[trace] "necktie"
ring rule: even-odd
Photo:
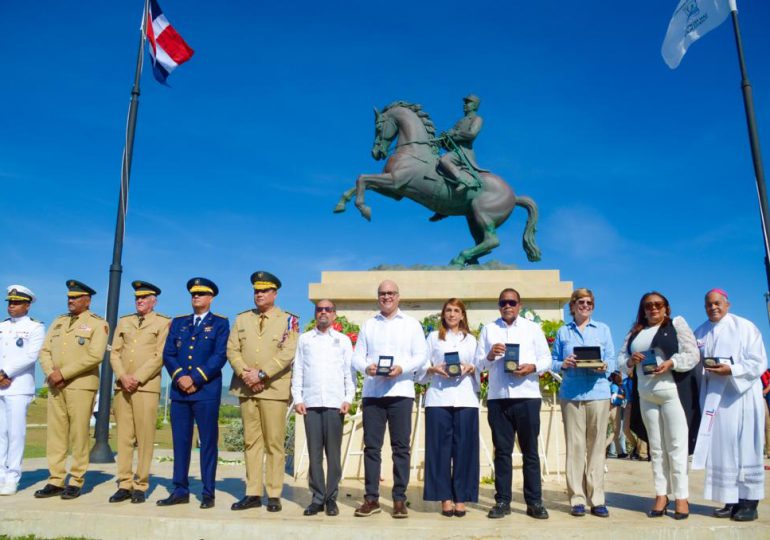
[[[198,316],[197,315],[194,319],[194,323],[193,328],[196,329],[197,329],[198,325],[199,325],[201,318]]]
[[[264,323],[266,317],[264,314],[260,314],[259,329],[261,333],[263,331]]]
[[[144,320],[144,316],[139,316],[138,321],[138,327],[141,327]]]
[[[70,320],[69,325],[70,329],[71,327],[78,317],[77,315],[70,315]]]

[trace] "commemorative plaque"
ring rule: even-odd
[[[705,357],[703,361],[705,367],[712,368],[716,367],[722,364],[733,365],[734,363],[731,357]]]
[[[642,371],[645,375],[649,375],[655,372],[658,366],[657,361],[656,355],[654,350],[648,350],[644,352],[645,356],[644,360],[641,363]]]

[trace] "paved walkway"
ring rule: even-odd
[[[58,498],[39,500],[33,498],[33,492],[45,484],[47,473],[45,459],[27,459],[20,492],[13,496],[0,498],[0,533],[12,535],[34,534],[46,538],[70,536],[110,540],[139,538],[149,540],[270,538],[295,540],[309,536],[316,540],[433,538],[546,538],[605,539],[617,536],[633,539],[698,540],[770,539],[770,501],[761,501],[759,521],[743,524],[709,517],[716,504],[702,500],[702,471],[691,475],[691,517],[679,522],[669,517],[650,519],[643,513],[651,504],[652,481],[649,463],[618,460],[608,460],[607,501],[611,514],[609,520],[590,516],[576,518],[569,516],[564,483],[552,478],[544,483],[544,499],[552,517],[547,521],[537,521],[525,515],[521,495],[521,474],[515,470],[513,515],[500,520],[488,520],[485,515],[493,500],[493,486],[482,485],[479,505],[470,505],[466,518],[446,518],[440,515],[438,503],[425,503],[421,497],[422,484],[414,483],[410,488],[410,518],[403,521],[390,518],[389,485],[383,486],[383,513],[369,518],[355,518],[352,511],[362,498],[363,481],[345,480],[339,498],[340,516],[302,517],[302,510],[311,501],[305,481],[295,482],[287,475],[283,496],[283,512],[270,514],[263,508],[232,512],[229,505],[243,495],[243,464],[219,465],[218,472],[216,508],[200,511],[197,501],[169,508],[158,508],[154,502],[170,493],[172,463],[167,460],[154,463],[148,503],[140,505],[126,503],[110,504],[106,501],[116,488],[114,481],[115,465],[92,465],[87,475],[85,490],[79,499],[67,502]],[[191,489],[197,500],[201,491],[196,453],[191,470],[194,476]],[[236,453],[221,453],[223,458],[236,461],[242,457]],[[157,451],[158,456],[169,456],[169,451]]]

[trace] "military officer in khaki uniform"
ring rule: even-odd
[[[110,497],[109,502],[116,503],[130,499],[132,503],[143,503],[148,486],[149,474],[153,453],[157,411],[161,388],[162,352],[169,330],[170,318],[154,311],[158,296],[161,292],[160,288],[146,281],[134,281],[136,313],[125,316],[120,319],[113,338],[110,360],[115,376],[115,390],[114,407],[117,424],[117,474],[118,490]],[[135,442],[138,455],[136,474],[132,470]]]
[[[106,321],[89,310],[92,295],[97,294],[92,288],[76,280],[67,280],[69,313],[55,319],[46,335],[39,357],[42,370],[50,390],[47,402],[47,439],[46,450],[49,467],[49,480],[45,487],[35,492],[35,497],[42,498],[60,495],[62,499],[73,499],[79,496],[89,462],[89,423],[99,382],[99,365],[103,358],[107,345],[109,329]],[[71,443],[72,457],[69,482],[65,488],[67,444]]]
[[[240,313],[237,317],[228,341],[227,356],[234,372],[229,393],[239,397],[244,430],[246,471],[246,496],[231,506],[234,511],[261,506],[263,487],[263,455],[267,454],[264,482],[268,498],[267,510],[273,512],[281,511],[280,495],[282,490],[285,461],[284,443],[286,428],[286,415],[290,398],[291,366],[295,353],[299,332],[298,317],[275,306],[278,289],[282,286],[280,280],[270,272],[258,271],[251,275],[256,308]]]

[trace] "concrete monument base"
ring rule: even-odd
[[[346,316],[349,321],[360,325],[378,311],[376,293],[378,284],[385,279],[391,279],[399,285],[401,309],[419,320],[431,315],[439,313],[444,302],[451,297],[461,298],[467,306],[469,321],[472,328],[500,317],[497,302],[500,291],[511,286],[520,292],[523,305],[532,309],[543,319],[563,320],[563,307],[572,293],[572,282],[560,281],[559,270],[401,270],[335,271],[323,272],[321,282],[309,284],[309,300],[316,301],[327,297],[336,302],[338,314]]]

